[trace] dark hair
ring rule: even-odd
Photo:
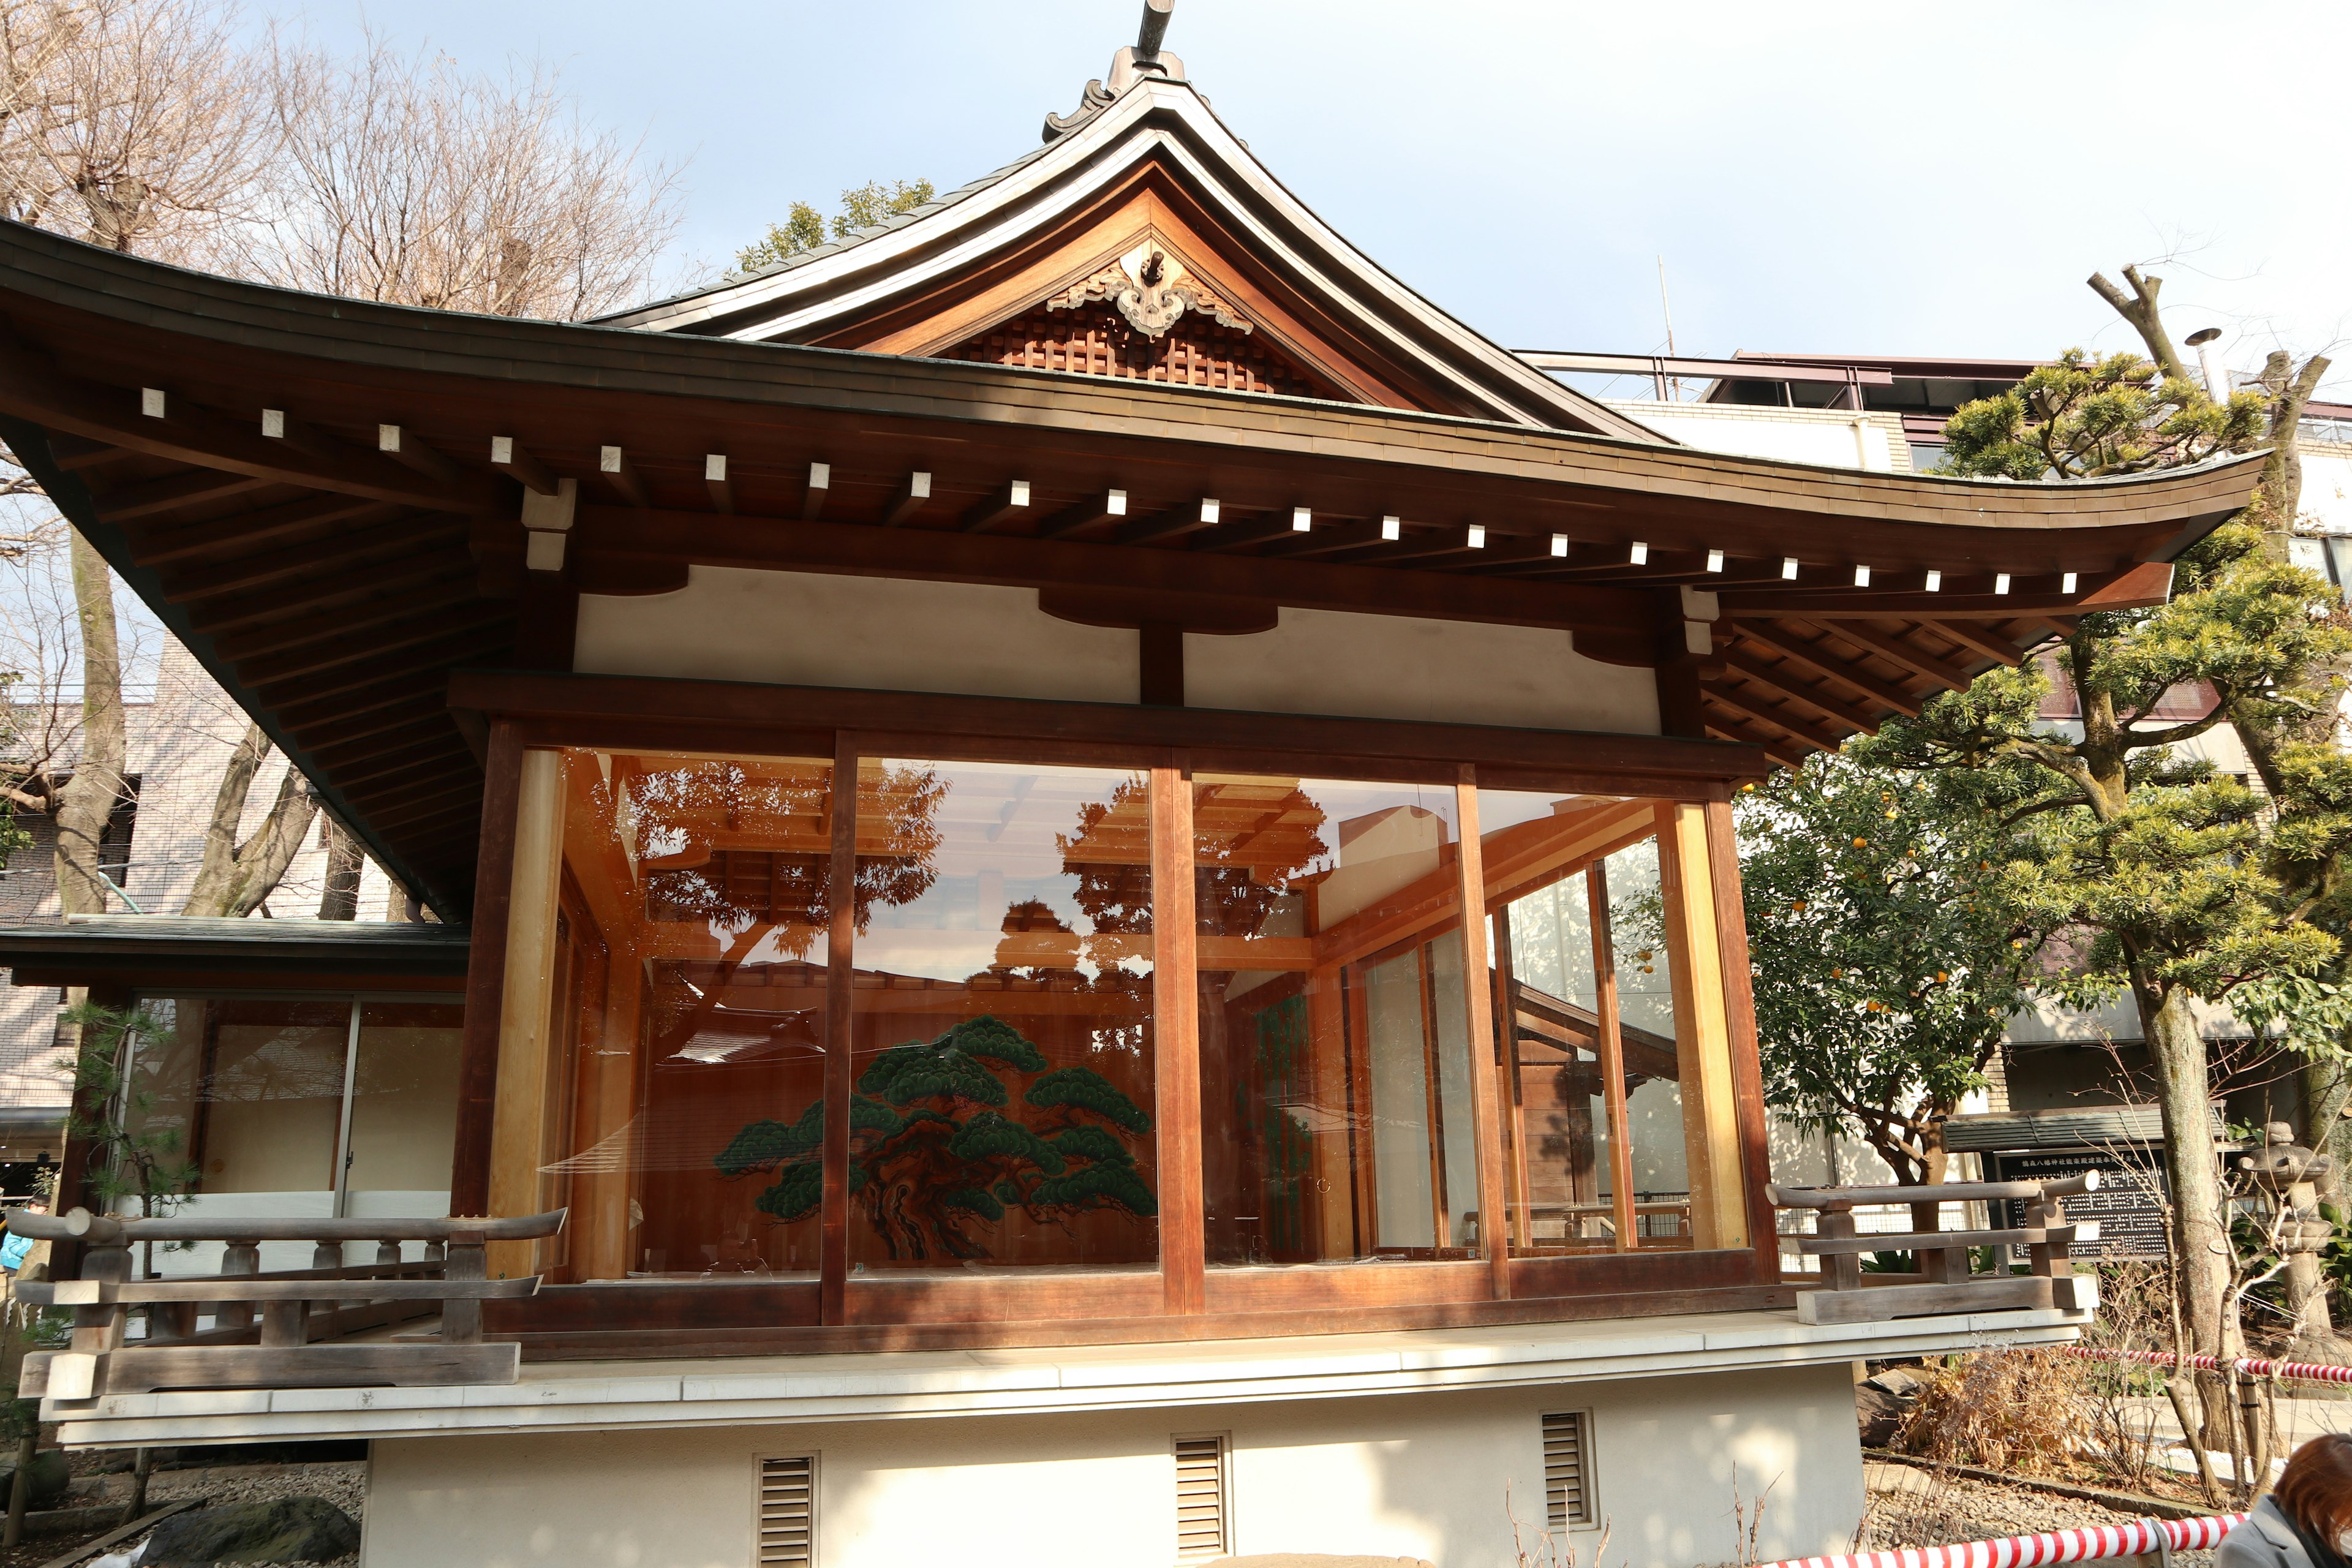
[[[2332,1552],[2340,1552],[2339,1538],[2352,1528],[2352,1436],[2330,1432],[2304,1443],[2288,1461],[2273,1494],[2281,1509]]]

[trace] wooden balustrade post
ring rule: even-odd
[[[103,1361],[106,1356],[123,1348],[126,1310],[124,1307],[118,1302],[75,1307],[71,1351],[100,1357],[100,1370],[91,1388],[93,1395],[103,1392]],[[85,1247],[80,1276],[83,1279],[119,1284],[129,1279],[131,1267],[129,1245],[116,1241],[110,1244],[89,1244]]]
[[[1823,1273],[1829,1277],[1830,1289],[1851,1290],[1861,1289],[1859,1255],[1848,1252],[1828,1254],[1823,1260]],[[1824,1208],[1819,1215],[1818,1234],[1824,1237],[1844,1238],[1854,1237],[1858,1231],[1850,1206],[1842,1205]]]
[[[460,1231],[451,1236],[443,1277],[447,1281],[478,1281],[487,1278],[485,1238],[479,1231]],[[448,1344],[475,1344],[482,1342],[482,1306],[479,1299],[445,1300],[442,1317],[442,1339]]]
[[[259,1252],[257,1240],[231,1237],[226,1243],[222,1270],[224,1278],[248,1276],[259,1273]],[[250,1330],[254,1322],[253,1308],[248,1301],[225,1300],[212,1304],[215,1328],[223,1330]]]

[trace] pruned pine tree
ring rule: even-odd
[[[1869,753],[1888,767],[2006,773],[2021,799],[2004,863],[2007,894],[2031,921],[2085,935],[2081,969],[2057,987],[2084,1000],[2103,990],[2129,992],[2139,1013],[2166,1131],[2177,1294],[2195,1349],[2221,1354],[2239,1342],[2223,1201],[2209,1130],[2210,1062],[2191,1003],[2221,1001],[2252,983],[2314,974],[2338,956],[2336,938],[2311,921],[2276,854],[2276,826],[2295,805],[2274,793],[2271,802],[2175,750],[2230,721],[2309,702],[2352,646],[2329,585],[2265,546],[2264,528],[2292,515],[2293,495],[2267,489],[2254,508],[2183,556],[2172,602],[2154,609],[2090,613],[2066,624],[2053,661],[2079,699],[2080,725],[2054,727],[2038,718],[2043,678],[2035,668],[2000,668],[1884,729]],[[1948,425],[1948,471],[1965,475],[2071,478],[2145,470],[2249,449],[2293,433],[2292,401],[2317,374],[2288,376],[2212,399],[2189,378],[2155,310],[2159,280],[2130,268],[2126,317],[2141,327],[2149,355],[2064,356],[2000,397],[1963,407]],[[2209,710],[2187,720],[2158,720],[2158,704],[2179,691],[2211,691]],[[2096,278],[2103,298],[2121,294]]]

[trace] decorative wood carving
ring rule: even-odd
[[[1355,401],[1265,341],[1250,321],[1154,239],[1147,238],[1106,267],[940,357],[1223,389]]]

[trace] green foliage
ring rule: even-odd
[[[2255,393],[2240,393],[2220,405],[2187,379],[2162,376],[2151,361],[2127,353],[2095,358],[2071,348],[2056,363],[2036,368],[2015,386],[1996,396],[1962,405],[1945,425],[1945,473],[2020,480],[2105,477],[2176,467],[2252,448],[2268,434],[2266,402]]]
[[[1840,1126],[1867,1141],[1906,1181],[1926,1181],[1940,1142],[1939,1121],[1977,1087],[2010,1016],[2022,1005],[2041,931],[2006,896],[1994,864],[2007,837],[2008,796],[1979,775],[1874,766],[1863,754],[1828,753],[1743,792],[1737,804],[1755,999],[1768,1102],[1818,1126]]]
[[[1052,1068],[1036,1046],[1000,1018],[985,1015],[959,1023],[934,1040],[908,1042],[880,1052],[859,1077],[851,1101],[850,1194],[894,1258],[980,1258],[989,1254],[969,1227],[1003,1222],[1015,1208],[1041,1224],[1107,1208],[1145,1219],[1156,1214],[1156,1201],[1121,1133],[1148,1133],[1151,1120],[1126,1095],[1089,1068]],[[724,1177],[774,1173],[755,1205],[782,1224],[806,1218],[821,1208],[824,1110],[821,1102],[806,1107],[792,1123],[762,1120],[743,1127],[714,1162]],[[1017,1100],[1032,1116],[1007,1114],[1016,1099],[1003,1074],[1037,1075]]]
[[[64,1020],[78,1031],[79,1042],[70,1071],[73,1101],[67,1120],[68,1133],[88,1150],[84,1184],[102,1207],[110,1209],[123,1197],[136,1197],[143,1216],[168,1215],[194,1186],[197,1171],[184,1153],[184,1129],[173,1121],[157,1116],[152,1068],[142,1064],[141,1041],[161,1042],[165,1029],[147,1008],[117,1009],[88,1002],[68,1010]]]
[[[839,211],[831,222],[832,238],[840,239],[929,202],[935,194],[930,181],[898,181],[887,186],[877,181],[841,193]],[[772,226],[760,241],[737,252],[739,270],[749,273],[779,263],[826,242],[826,221],[811,204],[796,201],[791,205],[785,223]]]

